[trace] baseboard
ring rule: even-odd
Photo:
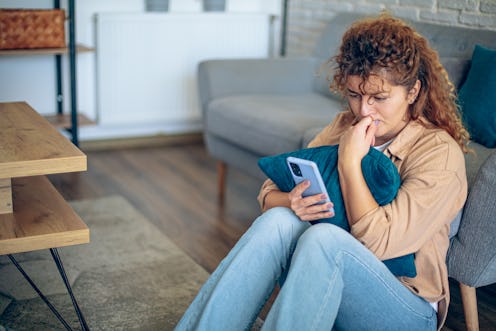
[[[124,138],[108,139],[81,141],[79,148],[84,151],[97,151],[131,148],[156,147],[161,146],[172,146],[186,144],[203,143],[203,138],[202,133],[188,133],[186,134],[164,134],[148,136]]]

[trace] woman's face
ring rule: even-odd
[[[414,102],[418,94],[421,82],[417,81],[414,87],[409,91],[403,86],[392,85],[384,76],[378,75],[371,75],[361,88],[362,78],[357,75],[348,76],[346,87],[346,96],[351,110],[358,120],[368,116],[372,118],[378,126],[375,136],[375,145],[378,146],[383,144],[394,138],[406,125],[410,120],[409,105]]]

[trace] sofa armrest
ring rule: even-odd
[[[459,230],[457,236],[452,240],[447,259],[449,275],[459,281],[467,285],[474,287],[478,287],[488,285],[496,282],[496,242],[494,238],[496,231],[496,154],[494,151],[482,165],[476,177],[466,202]]]
[[[203,110],[209,101],[216,98],[230,95],[241,94],[288,94],[302,92],[309,92],[313,90],[313,82],[318,69],[316,58],[306,57],[304,58],[284,58],[262,59],[237,59],[207,60],[200,62],[198,69],[198,88],[201,105]]]

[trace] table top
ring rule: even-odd
[[[83,171],[87,170],[87,160],[85,155],[45,119],[25,102],[13,102],[11,103],[0,103],[0,178],[10,178],[70,172]]]

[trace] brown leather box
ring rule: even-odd
[[[22,49],[45,48],[61,48],[66,46],[65,37],[65,14],[64,10],[58,9],[0,9],[0,49]]]

